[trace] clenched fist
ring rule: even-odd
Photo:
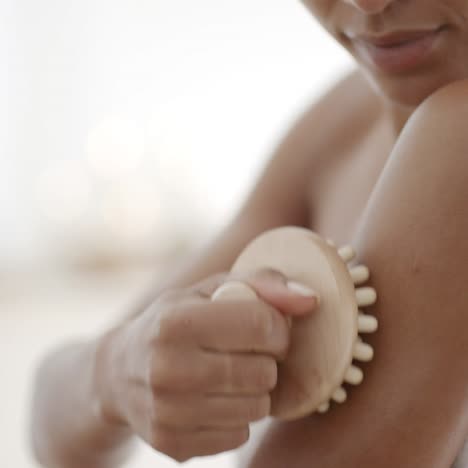
[[[184,461],[192,457],[213,454],[236,448],[249,439],[249,423],[266,417],[270,411],[270,393],[277,383],[277,365],[287,354],[289,342],[288,316],[301,316],[311,312],[318,306],[318,299],[314,293],[271,270],[263,270],[249,277],[242,277],[222,274],[211,277],[189,288],[166,291],[143,313],[110,332],[101,340],[95,359],[95,374],[97,402],[101,417],[113,424],[123,424],[157,450],[179,461]],[[252,300],[212,302],[211,296],[220,285],[231,279],[243,281],[255,290],[260,299]]]

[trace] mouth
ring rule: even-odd
[[[375,67],[389,73],[395,73],[407,71],[423,64],[431,55],[434,50],[443,31],[446,29],[444,25],[439,27],[422,30],[403,30],[391,32],[383,35],[361,35],[345,34],[346,38],[354,43],[357,51],[365,60]]]

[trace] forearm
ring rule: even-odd
[[[51,353],[43,362],[37,373],[32,409],[31,434],[35,455],[44,466],[62,468],[88,467],[93,468],[116,468],[127,455],[131,437],[128,430],[104,422],[93,408],[93,401],[97,401],[94,386],[93,364],[98,343],[111,336],[112,332],[93,342],[70,345]],[[234,229],[230,230],[228,240],[216,242],[203,259],[203,253],[175,269],[173,273],[162,281],[155,281],[148,291],[126,315],[120,326],[123,327],[137,319],[164,290],[191,284],[215,272],[226,270],[226,265],[230,264],[244,241],[243,228],[239,232]],[[107,382],[106,396],[115,389],[111,374],[113,369],[121,367],[122,354],[115,358],[110,357],[107,351],[106,364],[101,361],[100,382]],[[109,413],[121,420],[118,409],[112,408]],[[110,375],[102,375],[105,371]]]
[[[94,359],[98,341],[69,345],[55,351],[44,360],[37,373],[32,408],[31,432],[32,444],[36,457],[44,466],[62,468],[98,468],[117,467],[126,459],[131,447],[131,435],[129,429],[123,426],[113,425],[103,420],[93,403],[97,401],[94,378]]]

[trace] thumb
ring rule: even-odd
[[[320,304],[320,299],[318,293],[309,286],[293,280],[289,279],[279,271],[271,269],[262,269],[249,276],[244,280],[248,285],[252,287],[260,298],[274,307],[284,314],[294,316],[301,316],[306,315],[317,309]]]

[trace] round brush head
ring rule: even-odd
[[[356,287],[368,281],[370,271],[363,265],[348,267],[347,263],[354,259],[356,253],[349,245],[338,249],[328,240],[305,228],[293,227],[282,227],[265,232],[253,240],[242,252],[232,267],[232,273],[249,274],[266,267],[279,271],[289,279],[302,283],[317,292],[320,298],[320,307],[309,316],[292,319],[290,347],[286,360],[278,364],[278,382],[272,393],[271,415],[284,420],[290,420],[300,418],[315,411],[327,412],[331,401],[342,403],[348,398],[343,383],[358,385],[363,379],[363,372],[353,361],[370,361],[373,357],[373,349],[358,335],[376,331],[378,325],[375,317],[363,314],[360,308],[374,304],[376,300],[376,291],[369,287]],[[222,285],[212,296],[213,300],[256,299],[257,295],[251,287],[239,281],[231,281]]]

